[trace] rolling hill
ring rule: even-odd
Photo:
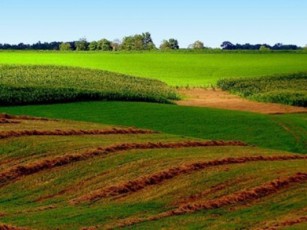
[[[0,120],[0,223],[0,229],[80,229],[94,229],[135,228],[139,229],[180,228],[198,229],[202,228],[219,229],[275,229],[294,226],[303,229],[306,225],[306,193],[307,185],[306,156],[282,151],[263,149],[249,145],[239,140],[206,140],[159,133],[153,130],[128,127],[69,121],[2,114]]]

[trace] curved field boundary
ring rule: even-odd
[[[4,113],[1,113],[0,115],[0,119],[7,119],[22,120],[43,121],[58,121],[54,119],[43,118],[39,117],[34,117],[23,115],[12,115]]]
[[[30,136],[68,136],[87,135],[100,135],[131,134],[151,134],[158,133],[153,131],[148,130],[144,130],[132,128],[128,128],[122,129],[112,128],[114,129],[98,130],[61,130],[47,131],[33,130],[11,131],[4,131],[0,132],[0,139],[4,139],[13,137]]]
[[[240,164],[248,162],[267,161],[299,160],[307,159],[307,156],[291,155],[286,155],[282,156],[253,156],[249,157],[227,158],[216,160],[202,162],[198,162],[179,166],[167,169],[147,176],[143,176],[134,180],[127,181],[117,185],[105,188],[99,189],[89,194],[81,196],[76,199],[71,201],[72,203],[76,204],[84,202],[93,202],[99,200],[103,198],[133,193],[141,190],[149,186],[160,184],[165,181],[172,179],[178,176],[202,170],[209,167],[219,166],[233,164]]]
[[[88,150],[83,153],[73,154],[69,154],[52,158],[46,159],[41,160],[36,162],[25,165],[19,165],[0,173],[0,186],[8,182],[23,176],[30,175],[47,169],[51,169],[57,167],[67,165],[71,163],[86,160],[98,156],[105,156],[109,154],[119,152],[131,150],[152,149],[182,148],[199,147],[227,146],[246,146],[246,144],[242,142],[238,141],[208,141],[198,142],[189,141],[185,142],[161,143],[162,142],[154,143],[131,143],[114,145],[109,147],[103,148],[98,148],[94,150]]]
[[[219,198],[207,201],[203,201],[192,203],[185,204],[180,206],[176,209],[145,218],[132,219],[128,219],[122,223],[121,223],[116,227],[124,227],[129,226],[148,221],[152,221],[157,220],[168,217],[178,215],[182,215],[202,210],[207,210],[220,208],[229,205],[235,205],[244,202],[250,202],[276,193],[281,190],[293,185],[300,183],[307,183],[307,173],[298,172],[295,175],[287,177],[283,179],[276,179],[270,182],[268,182],[257,187],[249,189],[245,189],[228,195],[223,196]]]

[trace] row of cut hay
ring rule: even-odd
[[[130,180],[114,186],[109,187],[96,190],[89,194],[84,195],[77,198],[71,202],[76,204],[84,202],[91,202],[96,201],[103,198],[121,195],[130,194],[141,190],[149,186],[160,184],[165,181],[172,179],[180,175],[186,174],[197,171],[205,169],[209,167],[226,165],[233,164],[240,164],[248,162],[268,161],[301,160],[306,160],[307,156],[295,155],[285,155],[281,156],[254,156],[246,157],[230,158],[218,159],[209,161],[192,163],[193,164],[187,164],[163,170],[159,172],[149,175],[138,178],[134,180]]]
[[[30,164],[15,166],[6,170],[6,171],[0,173],[0,185],[8,182],[23,176],[30,175],[44,170],[66,165],[75,162],[86,160],[96,156],[105,156],[109,154],[119,152],[131,150],[152,149],[175,148],[205,147],[218,146],[247,146],[243,143],[238,141],[194,141],[196,142],[190,141],[186,142],[182,142],[164,143],[160,142],[156,143],[135,143],[119,144],[108,147],[102,148],[98,148],[94,150],[88,150],[82,153],[68,154],[51,158],[40,160]]]
[[[148,221],[153,221],[168,217],[187,214],[202,210],[206,210],[215,209],[230,205],[236,205],[241,203],[245,203],[260,199],[276,193],[291,186],[301,183],[307,183],[307,173],[298,172],[294,175],[284,178],[279,178],[256,187],[250,189],[246,189],[227,195],[211,200],[205,201],[201,201],[192,203],[188,203],[180,206],[176,209],[168,211],[155,215],[144,218],[127,219],[120,223],[115,227],[125,227]],[[307,221],[303,217],[300,221]]]
[[[1,113],[0,115],[0,119],[6,119],[23,120],[31,120],[36,121],[34,120],[41,121],[49,121],[52,119],[37,117],[35,117],[23,115],[12,115],[4,113]],[[53,121],[55,121],[54,119]]]
[[[92,130],[59,130],[59,129],[51,131],[52,130],[30,130],[12,131],[14,130],[8,131],[4,131],[0,132],[0,139],[11,138],[11,137],[32,136],[67,136],[88,135],[109,135],[136,134],[150,134],[157,133],[149,130],[145,130],[133,128],[121,128],[123,129],[115,128],[111,128],[113,129]]]

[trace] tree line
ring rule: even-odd
[[[303,48],[296,45],[285,45],[281,43],[276,43],[275,45],[271,46],[267,44],[248,44],[250,43],[242,44],[232,44],[231,42],[227,41],[226,41],[221,44],[221,48],[225,50],[259,50],[263,51],[270,50],[298,50]]]
[[[101,39],[102,40],[88,42],[86,38],[82,38],[76,41],[66,42],[45,42],[43,43],[39,42],[32,44],[28,44],[20,43],[16,45],[8,44],[0,44],[0,50],[50,50],[73,51],[129,51],[154,50],[158,49],[163,50],[176,50],[180,49],[179,43],[177,39],[171,38],[167,40],[162,41],[159,47],[156,46],[153,41],[150,32],[139,34],[124,37],[122,40],[118,40],[118,39],[111,41],[105,38]],[[286,45],[278,43],[273,46],[266,44],[255,44],[255,45],[247,43],[245,44],[234,44],[228,41],[226,41],[221,44],[221,49],[226,50],[258,50],[262,51],[273,50],[298,50],[303,48],[295,45]],[[198,40],[188,46],[188,49],[202,50],[203,49],[210,49],[209,47],[205,47],[204,43]]]
[[[122,39],[122,41],[117,39],[112,41],[105,38],[101,39],[102,40],[88,42],[86,38],[82,38],[76,41],[66,42],[57,42],[55,41],[50,43],[46,42],[43,43],[39,42],[32,44],[28,44],[20,43],[16,45],[8,44],[0,44],[0,49],[3,50],[50,50],[73,51],[94,51],[98,50],[105,51],[117,51],[124,50],[122,51],[145,50],[153,50],[158,49],[156,46],[153,41],[150,33],[146,32],[147,33],[138,34],[131,36],[127,36]],[[171,50],[180,49],[179,45],[178,40],[172,38],[167,40],[163,40],[159,48],[159,49],[164,50]]]

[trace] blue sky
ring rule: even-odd
[[[178,39],[181,47],[185,47],[196,40],[202,40],[207,46],[216,47],[226,40],[236,43],[265,43],[274,44],[278,42],[296,44],[303,46],[307,43],[307,0],[194,0],[119,0],[113,1],[93,0],[0,0],[0,43],[31,43],[39,41],[70,41],[85,37],[90,41],[100,39],[105,37],[112,40],[128,35],[149,31],[158,46],[163,39],[173,37]]]

